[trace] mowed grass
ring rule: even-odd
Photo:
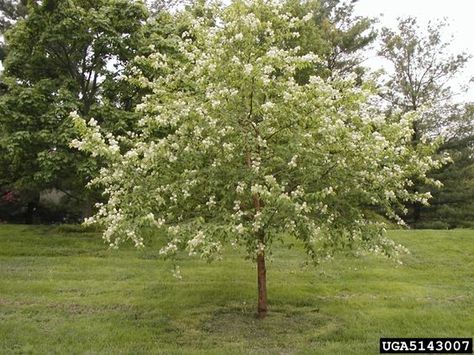
[[[179,262],[184,279],[178,280],[172,276],[173,263],[159,259],[157,246],[139,252],[127,246],[117,251],[108,250],[98,234],[65,232],[62,228],[42,226],[23,226],[1,225],[0,230],[0,353],[69,354],[151,354],[155,353],[172,354],[377,354],[379,337],[472,337],[474,329],[474,230],[436,231],[394,231],[389,234],[410,249],[411,254],[403,257],[404,266],[374,256],[337,258],[318,267],[302,267],[301,262],[305,260],[302,250],[277,247],[268,268],[269,317],[261,322],[255,318],[256,290],[255,266],[236,251],[228,251],[223,261],[211,263],[183,257]]]

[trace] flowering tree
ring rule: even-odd
[[[408,143],[412,134],[411,115],[392,122],[376,114],[369,106],[370,87],[356,87],[352,78],[334,76],[328,81],[310,75],[302,85],[294,80],[296,73],[318,64],[318,57],[289,45],[305,28],[311,14],[299,18],[291,17],[280,2],[258,1],[235,1],[227,7],[212,6],[213,18],[197,18],[187,13],[178,14],[187,20],[190,28],[177,40],[182,61],[172,60],[159,52],[142,59],[164,75],[150,82],[137,70],[135,79],[152,90],[139,107],[143,114],[139,131],[118,137],[103,135],[95,120],[86,122],[74,114],[76,124],[83,138],[72,143],[75,147],[103,157],[109,164],[94,181],[103,186],[108,202],[98,206],[98,212],[90,221],[105,225],[104,238],[113,247],[131,239],[138,248],[143,246],[142,230],[152,226],[168,238],[166,246],[161,249],[161,254],[171,256],[180,250],[209,259],[218,257],[225,244],[243,245],[257,264],[258,284],[258,314],[261,319],[267,314],[265,257],[275,240],[291,235],[302,241],[309,256],[316,261],[344,248],[363,249],[390,255],[397,254],[401,248],[383,236],[383,226],[369,218],[374,205],[391,218],[401,221],[397,213],[402,200],[427,200],[429,194],[412,194],[406,189],[413,175],[425,177],[427,170],[442,163],[430,159],[431,147],[421,145],[412,149]]]

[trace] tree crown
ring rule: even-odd
[[[214,5],[208,8],[211,17],[195,17],[188,12],[178,13],[190,23],[189,29],[176,39],[182,60],[177,61],[158,51],[143,59],[165,75],[150,81],[137,70],[133,78],[152,91],[138,108],[144,114],[139,131],[118,137],[103,134],[95,119],[87,123],[74,113],[76,124],[83,138],[72,143],[75,147],[101,156],[110,163],[94,182],[105,187],[108,202],[100,206],[93,220],[106,226],[104,237],[112,247],[129,238],[138,246],[143,246],[143,231],[150,227],[162,229],[170,239],[160,252],[168,256],[180,249],[209,258],[217,256],[225,242],[245,245],[250,257],[271,249],[272,242],[289,233],[303,242],[309,255],[315,260],[345,248],[365,249],[388,254],[399,252],[397,246],[382,235],[383,226],[372,219],[374,207],[400,222],[398,211],[400,200],[427,200],[430,194],[410,193],[408,188],[414,175],[426,180],[426,172],[442,163],[429,157],[434,147],[423,145],[410,147],[413,115],[404,115],[401,120],[386,119],[370,107],[371,85],[356,86],[353,75],[335,75],[328,79],[311,75],[304,84],[295,80],[297,72],[321,63],[315,54],[287,44],[300,36],[313,14],[291,15],[280,2],[258,1],[235,1],[228,6]]]

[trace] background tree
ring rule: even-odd
[[[470,57],[463,53],[455,55],[450,54],[449,47],[450,42],[444,39],[442,33],[446,26],[445,22],[437,22],[428,24],[426,32],[422,33],[414,18],[410,18],[399,19],[398,29],[394,31],[385,27],[381,33],[382,47],[379,54],[393,66],[393,70],[388,74],[384,83],[387,89],[382,95],[387,102],[389,111],[397,110],[404,113],[414,111],[418,112],[418,119],[413,122],[414,133],[412,139],[412,145],[418,145],[423,136],[430,138],[442,136],[446,139],[450,138],[445,133],[456,129],[459,120],[463,120],[462,116],[454,114],[461,109],[454,99],[455,93],[459,94],[462,90],[452,90],[453,80],[462,70]],[[422,207],[419,203],[412,206],[411,222],[415,225],[420,222]],[[415,182],[415,190],[424,189],[420,182]]]
[[[357,1],[325,0],[305,1],[293,0],[285,2],[285,8],[294,16],[305,16],[302,14],[310,14],[311,18],[306,24],[299,37],[288,41],[291,47],[300,46],[303,51],[317,54],[322,60],[313,68],[307,68],[296,76],[298,80],[306,81],[309,75],[316,74],[320,76],[327,77],[335,73],[351,73],[356,72],[360,77],[364,71],[362,66],[364,50],[376,40],[376,32],[373,26],[376,20],[354,15],[354,6]]]
[[[147,17],[146,9],[139,3],[127,0],[73,1],[50,1],[30,2],[28,16],[14,25],[5,35],[8,55],[3,62],[5,69],[2,79],[3,93],[0,99],[0,123],[2,127],[0,141],[0,183],[26,196],[28,204],[36,204],[40,191],[53,187],[65,192],[76,201],[76,205],[88,208],[90,201],[83,187],[94,174],[96,163],[91,159],[70,149],[68,144],[76,135],[68,114],[76,109],[85,117],[92,114],[111,131],[128,130],[136,119],[136,114],[132,112],[138,92],[123,79],[129,61],[134,58],[143,42],[143,22]]]
[[[294,79],[296,71],[321,63],[317,57],[298,48],[286,48],[287,41],[298,38],[312,16],[311,12],[299,17],[289,16],[284,6],[263,0],[253,2],[235,1],[223,9],[211,7],[206,13],[219,21],[193,16],[189,11],[176,16],[187,18],[191,26],[175,40],[184,60],[177,62],[158,52],[149,55],[149,65],[166,74],[151,81],[141,74],[135,79],[153,92],[138,106],[144,114],[139,130],[133,134],[114,137],[102,133],[102,127],[93,119],[88,123],[74,114],[76,124],[84,139],[72,142],[75,147],[100,156],[109,163],[94,181],[104,188],[108,198],[91,221],[105,225],[104,239],[114,248],[126,240],[132,240],[138,248],[144,245],[143,232],[151,227],[167,240],[160,254],[171,256],[180,250],[209,259],[217,258],[225,244],[242,245],[257,264],[258,296],[258,316],[263,319],[267,312],[265,256],[271,253],[272,244],[290,234],[303,243],[309,256],[316,262],[340,250],[360,249],[395,255],[400,248],[384,237],[382,224],[372,221],[366,205],[377,205],[390,217],[398,220],[398,200],[425,200],[429,195],[408,193],[409,177],[416,175],[426,181],[427,170],[442,163],[431,159],[432,147],[421,145],[414,147],[406,146],[413,132],[410,115],[398,121],[390,121],[375,113],[366,103],[369,87],[357,87],[352,79],[335,75],[327,80],[312,75],[305,84]]]
[[[439,151],[444,152],[448,152],[453,160],[452,164],[447,165],[432,175],[444,184],[443,188],[434,191],[433,195],[433,199],[429,206],[423,206],[423,217],[419,227],[441,228],[474,227],[474,108],[472,104],[467,104],[451,112],[447,119],[450,123],[445,125],[447,129],[442,133],[445,138],[444,143],[440,146]]]

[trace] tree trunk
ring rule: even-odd
[[[262,319],[266,317],[267,313],[267,301],[266,280],[266,276],[265,255],[264,248],[260,249],[261,246],[264,246],[265,241],[265,237],[264,230],[260,229],[257,233],[256,236],[258,243],[259,249],[257,256],[257,270],[258,292],[258,298],[257,315],[258,319]],[[259,213],[261,209],[263,204],[258,193],[253,194],[253,202],[255,210],[255,213]],[[246,159],[247,166],[250,168],[252,165],[251,156],[250,152],[247,152]],[[252,95],[251,97],[251,104],[252,102]],[[251,116],[251,110],[249,116]]]
[[[258,289],[258,309],[257,318],[261,319],[265,318],[267,314],[267,300],[266,279],[266,275],[265,256],[263,251],[258,254],[257,259],[257,267]]]

